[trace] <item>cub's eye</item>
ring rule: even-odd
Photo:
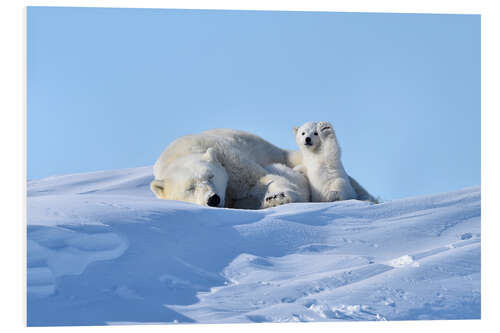
[[[305,132],[302,132],[302,135],[305,135]]]
[[[186,191],[191,192],[195,190],[196,186],[193,184],[189,186]]]
[[[208,180],[211,180],[215,177],[213,176],[215,175],[211,174],[209,175],[208,176]]]
[[[317,136],[319,134],[316,132],[313,134]]]

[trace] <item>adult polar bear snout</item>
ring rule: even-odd
[[[177,159],[165,165],[161,163],[154,167],[155,180],[151,182],[150,187],[153,193],[160,199],[183,201],[194,203],[205,206],[218,207],[224,207],[226,190],[228,178],[227,173],[218,160],[213,148],[209,148],[205,153],[194,153]]]

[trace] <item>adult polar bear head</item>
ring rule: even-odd
[[[157,162],[154,167],[154,174],[160,178],[152,181],[150,185],[152,191],[158,198],[190,202],[206,206],[219,207],[223,207],[225,203],[225,196],[228,177],[226,170],[217,159],[214,148],[209,148],[203,153],[192,153],[173,160],[169,163],[161,163]]]

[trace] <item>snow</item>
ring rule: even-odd
[[[108,171],[52,177],[28,182],[27,271],[27,318],[29,326],[158,324],[315,321],[449,319],[480,319],[481,275],[480,187],[469,188],[449,193],[408,198],[375,205],[354,200],[340,202],[289,204],[265,210],[252,211],[203,207],[183,202],[157,200],[148,188],[153,174],[151,166],[132,169]]]

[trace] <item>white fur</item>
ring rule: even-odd
[[[187,135],[177,139],[168,146],[154,165],[154,173],[155,179],[151,184],[151,189],[158,198],[191,202],[207,206],[209,198],[217,194],[220,199],[219,207],[229,207],[255,209],[270,207],[289,202],[309,201],[309,190],[302,185],[307,182],[301,174],[291,169],[300,159],[300,153],[283,150],[256,136],[246,132],[228,129],[215,129],[192,135]]]
[[[266,190],[269,193],[275,193],[276,197],[264,196],[266,201],[263,202],[263,207],[276,206],[280,204],[291,202],[306,202],[310,201],[310,194],[308,182],[305,176],[299,172],[294,170],[283,164],[276,163],[266,166],[265,168],[268,173],[263,179],[264,182],[267,182],[268,186]]]
[[[336,137],[335,132],[331,124],[327,122],[308,122],[301,126],[293,129],[296,141],[302,154],[302,164],[294,169],[305,174],[309,182],[311,194],[311,201],[316,202],[327,202],[341,200],[355,199],[368,200],[376,202],[377,201],[353,179],[349,177],[345,170],[341,161],[341,150]]]

